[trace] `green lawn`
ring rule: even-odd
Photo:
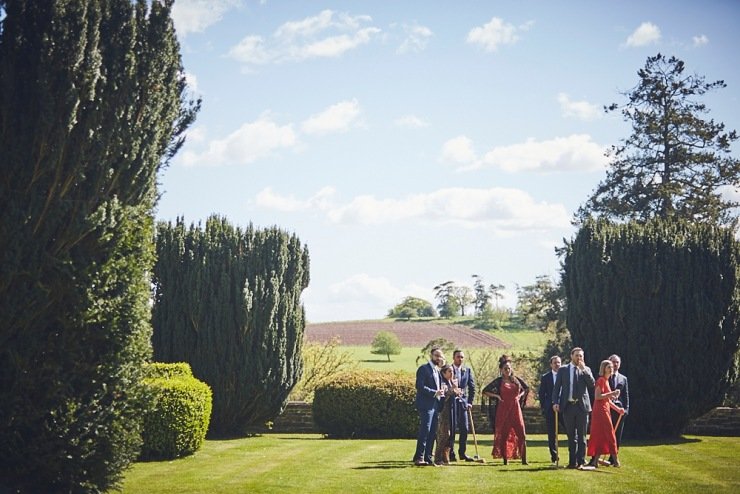
[[[736,459],[740,456],[740,438],[686,436],[675,441],[627,443],[620,456],[623,468],[602,467],[592,472],[551,468],[546,447],[546,436],[530,435],[529,444],[530,466],[522,466],[517,461],[507,466],[490,459],[491,437],[479,442],[479,450],[487,463],[459,463],[440,468],[416,467],[410,461],[415,445],[414,440],[328,440],[314,434],[269,434],[250,438],[206,442],[203,448],[193,456],[174,461],[138,463],[127,473],[123,486],[123,493],[263,493],[282,492],[319,493],[330,492],[375,493],[442,492],[489,493],[499,489],[517,493],[675,493],[735,493],[740,492],[740,470]],[[561,439],[561,456],[567,456],[564,439]]]

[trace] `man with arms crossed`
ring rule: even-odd
[[[586,443],[586,433],[591,405],[589,394],[589,389],[593,390],[595,381],[590,368],[585,365],[584,352],[579,346],[571,350],[571,361],[569,365],[560,368],[556,377],[552,395],[552,405],[554,411],[562,414],[568,438],[569,460],[567,468],[580,468],[585,465]]]

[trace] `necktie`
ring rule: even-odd
[[[609,384],[612,391],[616,389],[616,379],[615,375],[611,375],[613,376],[610,376],[610,380]]]
[[[575,366],[571,365],[571,370],[569,396],[569,401],[573,401],[576,377]]]
[[[438,370],[435,368],[433,368],[433,374],[435,382],[437,389],[440,389],[440,378]]]

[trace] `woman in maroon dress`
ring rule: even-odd
[[[494,444],[492,454],[494,458],[502,458],[505,465],[512,458],[516,459],[521,458],[523,464],[527,465],[526,446],[526,437],[522,411],[522,407],[526,402],[529,388],[524,381],[514,375],[511,359],[505,355],[499,359],[499,367],[501,375],[484,388],[482,394],[490,398],[489,414],[494,430]]]
[[[617,442],[611,418],[610,407],[621,415],[625,411],[611,401],[619,396],[620,390],[611,391],[608,380],[613,372],[613,366],[610,360],[603,360],[600,365],[599,377],[595,383],[594,402],[592,411],[590,435],[587,450],[587,454],[592,457],[589,466],[598,467],[600,454],[612,455],[614,459],[613,466],[619,467]]]

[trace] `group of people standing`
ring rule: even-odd
[[[625,415],[629,413],[629,393],[627,377],[620,373],[621,358],[615,354],[600,363],[599,376],[595,379],[590,368],[585,365],[584,351],[579,346],[571,350],[571,361],[567,366],[561,366],[560,356],[553,356],[550,360],[551,371],[542,376],[539,395],[540,404],[547,423],[549,450],[553,463],[559,460],[556,445],[556,427],[561,424],[565,427],[568,439],[569,460],[567,468],[598,467],[600,463],[619,467],[618,450],[621,443]],[[586,434],[591,418],[590,439],[586,443]],[[608,455],[610,459],[600,462],[600,455]],[[591,460],[586,465],[585,456],[591,456]],[[594,405],[591,404],[591,392],[594,397]]]
[[[562,367],[560,356],[553,356],[550,360],[551,371],[542,375],[538,395],[547,426],[549,451],[553,463],[558,463],[557,424],[565,428],[568,439],[569,461],[567,468],[582,468],[586,466],[585,455],[592,456],[588,466],[610,465],[619,466],[618,452],[624,425],[623,416],[629,412],[628,378],[618,372],[622,360],[616,354],[601,362],[597,380],[585,364],[584,353],[581,348],[573,348],[570,364]],[[416,376],[416,407],[419,413],[419,430],[413,462],[416,466],[441,466],[457,460],[474,461],[466,453],[468,431],[472,425],[472,405],[476,390],[472,369],[464,364],[465,353],[460,349],[453,351],[453,364],[447,364],[441,348],[432,348],[430,362],[419,367]],[[499,376],[483,388],[482,394],[488,398],[488,416],[494,432],[492,455],[507,464],[510,459],[521,459],[522,464],[527,464],[526,434],[522,410],[529,393],[529,387],[524,380],[515,375],[512,359],[504,354],[499,360]],[[590,437],[587,448],[586,435],[590,417],[591,421]],[[601,455],[609,455],[609,460],[600,460]],[[454,451],[457,436],[457,457]],[[591,406],[591,393],[595,404]]]
[[[453,364],[447,364],[442,350],[438,348],[432,348],[430,361],[418,368],[416,375],[416,407],[419,413],[420,423],[416,450],[413,460],[417,466],[429,465],[434,466],[446,465],[456,460],[474,461],[466,453],[468,432],[470,425],[472,404],[475,396],[476,387],[472,370],[464,364],[465,355],[463,351],[458,349],[453,352]],[[458,431],[457,441],[458,445],[457,456],[455,454],[455,442]]]

